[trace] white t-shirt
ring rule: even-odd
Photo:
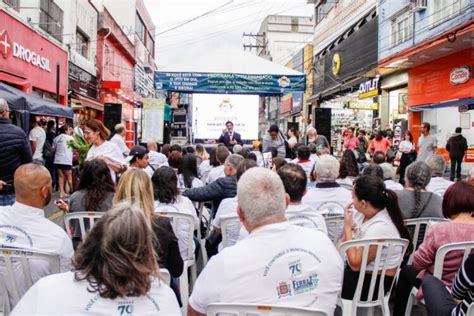
[[[150,165],[156,170],[162,166],[168,166],[168,161],[167,157],[163,154],[155,151],[149,151],[148,155],[149,159],[149,165]]]
[[[107,158],[115,163],[119,163],[124,166],[126,163],[122,153],[117,145],[111,142],[105,141],[102,145],[98,146],[92,145],[88,151],[86,160],[91,160],[98,156],[103,156]],[[115,183],[116,174],[113,169],[109,168],[111,173],[112,179]]]
[[[190,188],[188,188],[187,189],[184,181],[184,178],[182,174],[178,174],[177,176],[178,182],[177,181],[178,188],[182,190],[186,190]],[[203,182],[199,179],[197,178],[193,178],[191,185],[191,188],[197,188],[202,187],[204,186]]]
[[[421,135],[418,140],[418,145],[419,149],[417,157],[417,161],[426,161],[428,157],[429,157],[434,154],[434,150],[437,145],[437,139],[434,135],[430,134],[427,136]]]
[[[6,206],[0,207],[0,247],[9,248],[18,248],[29,249],[51,253],[59,256],[60,260],[60,269],[62,272],[69,271],[71,267],[71,259],[74,253],[72,242],[66,233],[60,226],[45,218],[43,210],[16,202],[11,206]],[[31,264],[31,271],[33,282],[51,273],[45,261],[37,261]],[[22,281],[18,286],[20,295],[26,293],[26,285]],[[23,274],[20,265],[15,267],[21,281]],[[6,285],[9,290],[12,287],[6,278]],[[0,271],[4,271],[4,267],[2,264]]]
[[[220,165],[216,167],[215,167],[211,170],[210,171],[206,180],[207,184],[209,184],[220,178],[226,177],[225,176],[224,169],[224,165]]]
[[[36,149],[34,153],[33,154],[33,160],[38,159],[43,159],[43,152],[42,154],[44,144],[46,140],[46,133],[44,129],[38,126],[36,126],[30,131],[29,136],[29,140],[31,141],[35,141],[36,143]]]
[[[130,151],[128,147],[127,147],[123,137],[122,136],[118,134],[114,134],[114,136],[109,141],[117,145],[124,156],[128,156]]]
[[[199,220],[196,211],[192,202],[186,197],[178,195],[174,204],[165,204],[155,201],[155,212],[177,212],[192,215],[194,219],[194,227],[196,230],[199,226]],[[183,260],[188,260],[188,247],[189,237],[188,233],[189,229],[189,225],[187,221],[182,221],[182,223],[178,223],[177,231],[175,233],[178,239],[178,243],[181,255]],[[193,241],[192,245],[193,247],[193,252],[195,249],[195,245]]]
[[[442,197],[444,197],[444,195],[446,191],[454,182],[451,181],[443,178],[444,177],[432,177],[429,183],[426,187],[426,190],[434,193]]]
[[[75,139],[71,136],[66,134],[60,134],[54,139],[53,144],[53,148],[55,151],[54,160],[54,164],[71,165],[72,167],[73,159],[73,153],[72,149],[67,146],[67,142]]]
[[[161,315],[180,316],[182,315],[175,295],[171,289],[162,281],[156,279],[152,281],[152,285],[149,292],[145,296],[110,299],[101,298],[97,293],[90,293],[88,290],[90,284],[86,281],[75,281],[73,271],[49,276],[41,279],[25,294],[11,314],[13,316],[17,316],[36,315],[40,316],[51,315],[105,315],[109,316],[142,315]]]
[[[210,165],[210,160],[205,160],[200,164],[198,168],[198,172],[200,177],[203,182],[207,181],[207,176],[208,178],[209,173],[213,168],[214,167]]]
[[[399,150],[402,152],[409,152],[414,149],[414,146],[412,142],[404,140],[404,141],[401,142],[399,146]]]
[[[302,199],[302,203],[310,206],[314,208],[320,214],[330,213],[333,214],[344,214],[344,207],[348,204],[352,202],[352,196],[351,191],[339,186],[334,186],[331,184],[323,184],[317,184],[315,188],[310,188]],[[343,207],[337,207],[337,205],[328,203],[329,202],[336,202]],[[322,188],[321,186],[332,186]],[[319,210],[321,206],[323,209]],[[328,206],[327,209],[324,205]]]
[[[324,311],[329,315],[333,314],[342,284],[343,270],[343,263],[336,249],[327,236],[319,231],[291,225],[287,222],[263,226],[258,228],[246,238],[233,246],[225,248],[218,254],[212,257],[196,281],[189,303],[195,311],[205,314],[208,305],[212,303],[225,302],[239,302],[282,305],[312,308]]]
[[[383,209],[370,219],[364,222],[365,216],[356,210],[353,215],[353,225],[355,229],[355,235],[354,239],[396,238],[400,238],[400,235],[396,227],[393,223],[386,209]],[[398,262],[402,255],[402,248],[393,251],[391,256],[389,259],[388,269],[395,268],[398,264]],[[387,255],[387,249],[383,249],[380,264],[380,268],[384,265]],[[374,262],[367,264],[367,270],[371,271],[374,267]]]
[[[235,197],[223,199],[219,205],[217,212],[213,221],[213,226],[219,229],[223,228],[222,227],[222,222],[224,219],[237,216],[237,207],[238,203],[237,200],[237,196]],[[242,226],[240,223],[230,223],[226,228],[227,246],[231,246],[235,244],[239,238],[239,232]],[[218,248],[220,252],[222,248],[222,243],[220,243]]]
[[[308,161],[302,162],[298,162],[298,159],[296,163],[302,167],[306,174],[308,181],[310,180],[311,171],[312,171],[314,164],[314,162],[310,160]]]
[[[287,208],[286,213],[286,217],[290,223],[296,225],[312,229],[316,229],[322,232],[327,235],[327,229],[325,220],[323,216],[317,213],[315,209],[308,205],[302,204],[297,205],[293,204],[289,204]]]
[[[390,179],[391,180],[386,180],[384,181],[386,188],[392,190],[396,191],[398,190],[402,190],[404,189],[402,185],[401,184]]]

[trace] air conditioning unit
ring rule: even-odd
[[[413,10],[417,12],[421,11],[426,10],[427,6],[427,1],[429,0],[411,0],[411,3],[413,7]]]

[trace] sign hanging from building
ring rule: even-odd
[[[359,94],[358,99],[363,99],[376,96],[380,94],[380,77],[378,74],[376,77],[361,83],[359,87]]]
[[[289,75],[253,74],[225,73],[176,72],[155,72],[155,88],[159,90],[163,90],[190,93],[228,93],[270,95],[280,95],[293,92],[305,92],[305,75]]]
[[[142,133],[142,142],[147,142],[152,141],[162,143],[163,139],[164,110],[165,99],[158,99],[149,98],[141,100],[143,104],[142,115],[142,122],[143,126]]]
[[[450,76],[450,83],[454,85],[462,84],[467,82],[470,78],[470,70],[469,66],[463,66],[461,67],[455,68],[451,71]]]
[[[366,110],[378,110],[379,108],[378,103],[366,103],[350,101],[349,104],[349,109]]]

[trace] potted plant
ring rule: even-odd
[[[74,166],[72,170],[73,190],[74,192],[77,191],[79,183],[80,175],[83,163],[85,162],[91,144],[88,143],[81,134],[74,132],[74,140],[67,141],[67,146],[73,150],[76,157],[77,155],[77,165]]]

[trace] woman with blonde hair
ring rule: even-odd
[[[85,241],[78,249],[73,260],[73,271],[47,276],[38,281],[23,297],[10,315],[107,315],[118,314],[157,315],[181,315],[177,301],[172,291],[164,282],[159,279],[159,267],[156,261],[150,222],[143,213],[139,205],[128,202],[123,202],[117,204],[102,217],[88,234]]]

